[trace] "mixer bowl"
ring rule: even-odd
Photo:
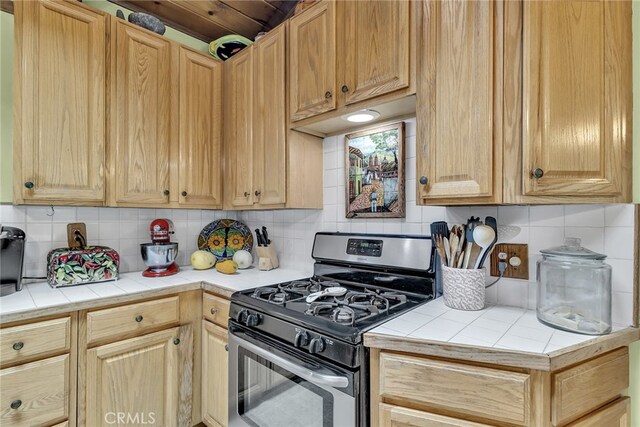
[[[141,254],[144,262],[150,269],[156,272],[160,272],[164,271],[174,263],[178,253],[178,243],[173,242],[171,243],[160,244],[150,243],[144,243],[140,245]]]

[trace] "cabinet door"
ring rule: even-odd
[[[344,80],[339,82],[340,89],[344,96],[345,103],[350,104],[395,91],[409,86],[410,47],[415,41],[410,39],[411,19],[411,1],[378,1],[368,2],[348,1],[341,4],[344,11],[342,23],[346,40],[344,44]],[[338,51],[335,55],[342,57]]]
[[[290,20],[289,49],[289,72],[290,112],[292,121],[296,121],[322,113],[336,108],[336,67],[335,62],[337,54],[336,43],[335,5],[333,1],[326,1],[304,12]]]
[[[225,147],[225,198],[232,207],[241,207],[252,206],[253,202],[252,190],[253,186],[253,148],[252,144],[254,120],[253,110],[254,98],[254,73],[253,66],[254,62],[253,47],[249,47],[225,62]]]
[[[222,205],[221,195],[222,161],[221,155],[222,123],[222,64],[212,58],[197,53],[185,48],[180,48],[180,99],[179,110],[180,141],[179,184],[180,190],[179,201],[181,205],[218,208]]]
[[[228,339],[228,334],[226,329],[216,326],[209,322],[203,320],[202,357],[202,408],[203,420],[206,425],[210,427],[226,427],[228,418],[228,353],[227,349]]]
[[[499,49],[501,2],[425,2],[425,19],[421,58],[421,74],[418,82],[419,100],[417,105],[418,125],[417,175],[418,203],[482,203],[499,202],[501,194],[501,129],[500,125],[501,55]]]
[[[524,2],[523,17],[523,190],[525,195],[622,195],[629,197],[630,188],[631,98],[631,2],[571,0],[560,2]]]
[[[106,16],[71,2],[26,1],[15,3],[15,25],[16,49],[14,106],[15,112],[14,194],[17,203],[53,202],[57,204],[98,205],[104,202],[105,117],[106,109],[105,98],[106,76],[105,53]]]
[[[631,411],[630,398],[626,397],[623,397],[584,417],[568,425],[568,427],[598,427],[602,426],[615,427],[629,427],[631,422]]]
[[[169,168],[172,121],[171,61],[174,59],[171,53],[172,45],[167,39],[153,35],[146,31],[118,21],[116,35],[116,112],[114,117],[116,130],[114,160],[116,187],[115,191],[116,203],[127,203],[159,205],[169,203]]]
[[[91,426],[108,426],[117,423],[121,425],[139,425],[144,424],[171,427],[176,425],[179,399],[179,345],[174,344],[174,339],[178,337],[179,327],[98,347],[87,351],[86,370],[86,425]],[[124,414],[125,420],[120,422],[116,417],[120,414]]]
[[[254,202],[263,205],[284,204],[286,195],[286,144],[285,57],[286,30],[285,26],[281,26],[271,32],[255,46],[256,72],[256,88],[257,100],[256,104],[255,129],[253,136],[254,162]]]

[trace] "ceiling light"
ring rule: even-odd
[[[380,117],[380,115],[377,111],[365,109],[359,111],[342,116],[342,118],[350,122],[358,123],[362,123],[371,121]]]

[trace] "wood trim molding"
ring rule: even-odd
[[[634,261],[633,284],[634,307],[633,310],[633,320],[632,324],[634,327],[638,327],[640,322],[640,204],[636,204],[635,207],[634,231],[635,236],[634,243]]]
[[[14,14],[14,4],[12,0],[0,0],[0,11],[5,12],[12,14]]]

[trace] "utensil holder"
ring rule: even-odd
[[[279,263],[278,259],[277,254],[272,244],[265,246],[260,246],[256,247],[256,251],[259,257],[258,266],[259,270],[268,271],[279,267]]]
[[[442,265],[442,273],[443,295],[445,305],[453,309],[472,311],[484,309],[485,304],[485,268],[479,269],[464,269],[452,268]]]

